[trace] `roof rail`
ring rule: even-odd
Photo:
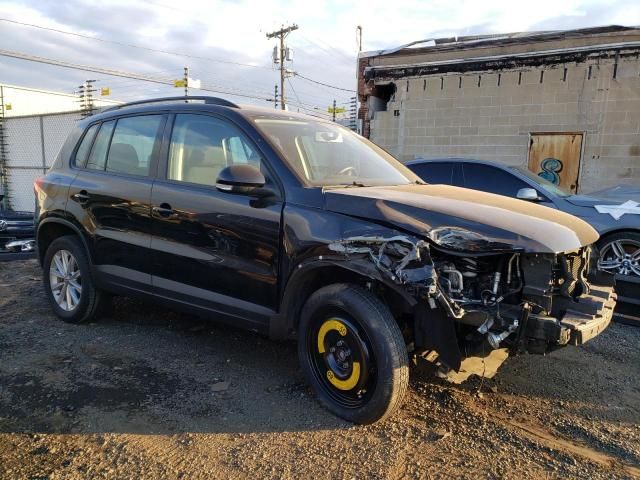
[[[144,100],[130,102],[114,106],[101,111],[104,112],[115,110],[131,106],[148,104],[175,101],[198,100],[202,101],[206,104],[225,106],[235,108],[240,108],[237,104],[221,98],[209,96],[180,96],[178,97],[170,97],[156,98]]]

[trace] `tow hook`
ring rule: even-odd
[[[477,330],[480,334],[485,335],[488,342],[493,349],[498,349],[501,343],[515,331],[518,330],[518,338],[517,345],[521,337],[522,333],[526,327],[526,322],[528,319],[528,314],[529,310],[528,304],[525,303],[523,310],[523,314],[520,320],[514,320],[504,331],[497,333],[490,331],[491,327],[495,324],[493,318],[488,318]],[[525,323],[524,329],[522,326],[524,321]],[[526,317],[524,313],[526,310]]]

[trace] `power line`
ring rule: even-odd
[[[325,116],[328,120],[331,116],[330,114],[323,111],[314,106],[304,102],[300,100],[300,98],[294,88],[293,83],[290,79],[287,79],[292,90],[298,102],[296,106],[310,112],[314,112]]]
[[[306,108],[302,106],[299,106],[302,110],[306,110],[303,113],[310,116],[321,119],[321,120],[330,121],[329,117],[324,115],[322,112]],[[294,105],[294,106],[299,107],[296,105],[290,102],[290,105]]]
[[[327,43],[320,40],[316,41],[308,37],[303,34],[300,35],[309,43],[315,46],[326,53],[335,61],[336,54],[343,56],[345,60],[349,60],[352,63],[354,59],[352,58],[346,53],[332,46]],[[326,47],[319,43],[322,42]]]
[[[303,79],[310,82],[321,85],[326,87],[335,89],[352,93],[356,93],[356,91],[351,89],[347,89],[340,87],[335,86],[321,82],[312,79],[302,75],[295,71],[294,75]]]
[[[153,77],[146,75],[85,65],[68,62],[12,51],[0,49],[0,56],[2,56],[51,65],[66,68],[90,72],[98,73],[111,76],[128,78],[164,85],[169,85],[173,86],[173,81]],[[203,86],[200,90],[217,93],[260,100],[271,101],[269,98],[231,91],[224,89],[211,88],[207,86]]]
[[[308,112],[312,112],[319,118],[323,118],[327,119],[331,116],[328,114],[323,112],[323,111],[302,102],[296,92],[290,79],[287,80],[298,102],[298,104],[292,103],[294,102],[289,102],[289,104],[302,109]]]
[[[238,78],[234,75],[226,80],[240,91],[255,93],[262,95],[270,96],[272,92],[269,88],[265,88],[261,83],[251,81],[247,81],[246,77],[242,77]],[[193,69],[195,73],[193,75],[202,79],[210,78],[209,85],[217,85],[223,88],[231,89],[233,87],[228,87],[220,85],[215,81],[223,80],[219,75],[219,71],[207,69],[207,68],[198,67]]]
[[[287,78],[287,81],[298,102],[298,103],[302,104],[302,103],[295,90],[289,78]]]
[[[271,70],[271,67],[224,60],[213,58],[194,55],[172,51],[158,49],[112,40],[102,38],[58,29],[4,18],[0,18],[0,21],[6,22],[14,24],[67,35],[93,40],[105,43],[109,43],[127,47],[140,49],[152,52],[177,56],[186,58],[195,59],[238,66],[266,69]]]
[[[181,57],[231,65],[272,70],[270,67],[230,61],[166,50],[157,49],[124,42],[97,37],[35,24],[4,18],[0,18],[1,21],[13,24],[71,36],[93,40],[100,42],[135,48],[147,51]],[[355,91],[327,84],[296,73],[296,75],[307,81],[326,87],[351,93]],[[307,37],[302,36],[309,42],[314,44],[327,53],[330,53],[328,49],[323,47]],[[264,95],[265,91],[260,91],[255,88],[254,92]],[[135,80],[150,81],[148,79],[134,78]],[[335,53],[340,51],[329,46]],[[168,80],[160,83],[166,83],[173,80]],[[245,93],[237,96],[247,96]],[[343,51],[339,53],[346,55]],[[112,72],[107,75],[114,75]],[[280,52],[282,56],[285,52]],[[280,92],[282,97],[284,92]],[[228,90],[228,87],[222,87]]]
[[[298,94],[301,99],[310,104],[320,104],[325,105],[333,98],[328,94],[318,95],[312,94],[300,89],[300,84],[295,82],[291,81],[298,90]],[[346,97],[339,96],[335,97],[342,102],[344,100],[346,103]],[[304,83],[303,85],[306,86],[310,84]]]

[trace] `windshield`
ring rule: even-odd
[[[512,169],[517,170],[521,173],[526,176],[531,180],[535,182],[545,190],[553,195],[560,197],[567,197],[572,195],[572,193],[564,188],[549,181],[535,174],[529,170],[525,168],[521,167],[511,167]]]
[[[257,126],[264,134],[280,151],[284,159],[304,182],[316,186],[356,185],[360,186],[379,185],[396,185],[414,183],[422,183],[418,177],[382,149],[348,129],[332,123],[313,120],[295,116],[288,117],[263,117],[253,118]]]

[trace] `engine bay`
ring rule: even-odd
[[[523,352],[543,354],[568,344],[580,344],[596,335],[606,327],[611,319],[616,298],[611,285],[596,286],[588,280],[591,271],[596,271],[590,246],[574,251],[555,254],[514,251],[499,253],[466,254],[440,249],[425,241],[403,236],[391,237],[352,237],[330,245],[331,250],[344,254],[351,261],[371,261],[382,275],[416,299],[412,322],[416,349],[425,351],[436,350],[446,365],[456,370],[462,358],[505,347],[511,355]]]

